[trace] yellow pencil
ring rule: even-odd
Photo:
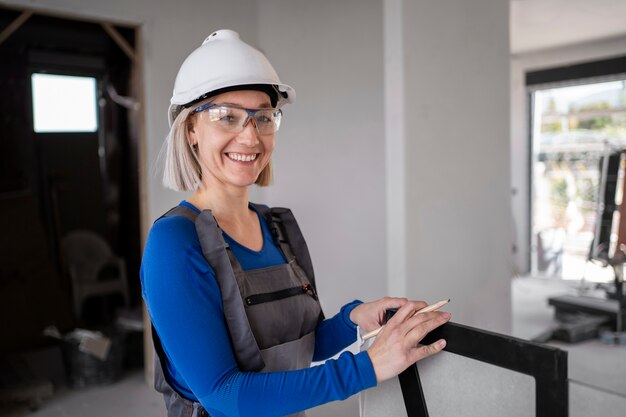
[[[443,300],[431,305],[429,305],[419,310],[417,310],[409,317],[412,317],[419,313],[425,313],[435,311],[439,309],[451,301],[448,298],[447,300]],[[363,341],[367,340],[378,335],[385,326],[385,324],[379,328],[364,335],[362,338]]]

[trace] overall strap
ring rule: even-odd
[[[262,369],[265,365],[259,348],[248,321],[240,291],[235,276],[234,268],[240,268],[239,264],[234,257],[223,237],[222,232],[219,228],[210,210],[205,210],[197,216],[195,222],[196,230],[199,238],[203,253],[213,270],[219,285],[223,304],[224,315],[228,328],[236,358],[241,370],[246,371],[257,371]]]
[[[199,214],[198,212],[188,207],[179,205],[174,207],[158,218],[155,222],[163,218],[173,216],[182,216],[195,223],[195,219]]]
[[[245,371],[257,371],[262,369],[265,365],[255,338],[248,322],[241,294],[234,273],[242,271],[241,266],[232,253],[229,246],[225,241],[222,232],[210,210],[204,210],[200,213],[190,208],[183,206],[178,206],[167,212],[164,216],[181,215],[194,222],[199,241],[205,258],[213,270],[220,289],[225,319],[227,324],[236,359],[241,369]]]
[[[312,286],[316,289],[315,277],[311,259],[307,244],[295,218],[291,210],[287,208],[278,207],[268,208],[267,206],[250,203],[266,218],[275,241],[280,247],[288,262],[295,258],[297,263],[306,274]],[[323,319],[323,312],[320,317]]]
[[[186,218],[195,224],[197,219],[201,215],[197,211],[188,207],[179,205],[171,209],[157,219],[157,221],[164,217],[175,216],[181,216]],[[242,271],[242,267],[236,258],[232,253],[228,244],[224,239],[221,230],[215,236],[221,244],[221,247],[226,250],[229,259],[230,259],[232,268],[236,273]],[[219,227],[215,219],[212,215],[213,221],[219,229]],[[204,211],[211,213],[209,209]],[[203,241],[200,239],[201,246]],[[197,232],[199,237],[200,238],[200,234]],[[197,230],[197,224],[195,229]]]

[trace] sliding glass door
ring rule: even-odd
[[[608,156],[626,148],[626,77],[618,79],[584,83],[535,86],[530,90],[531,104],[531,225],[531,264],[533,274],[568,279],[588,279],[594,281],[608,281],[613,279],[612,270],[588,261],[594,239],[599,225],[598,218],[605,204],[620,203],[622,187],[618,186],[614,202],[603,201],[602,186],[607,181],[607,174],[621,177],[613,179],[619,182],[623,177],[624,160],[617,158],[618,170],[607,173],[606,163]],[[619,222],[614,220],[613,226],[615,234]]]

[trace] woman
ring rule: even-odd
[[[418,360],[444,348],[443,340],[428,346],[417,346],[426,333],[450,319],[449,313],[435,312],[411,316],[415,310],[424,307],[426,303],[388,297],[371,303],[351,302],[332,318],[324,319],[315,290],[312,266],[304,240],[290,211],[251,204],[248,199],[249,185],[267,186],[271,178],[271,157],[282,115],[280,107],[295,100],[295,90],[281,82],[268,60],[258,51],[241,41],[236,32],[224,30],[213,33],[185,60],[178,74],[169,112],[171,130],[167,140],[164,182],[170,188],[194,193],[153,224],[145,249],[141,273],[143,293],[153,325],[153,338],[156,346],[155,387],[164,394],[169,416],[258,416],[303,415],[302,410],[347,397],[396,375]],[[379,328],[388,308],[400,308],[368,350],[355,355],[348,353],[311,368],[311,360],[320,361],[331,357],[355,341],[358,327],[367,332]]]

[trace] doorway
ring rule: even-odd
[[[606,267],[606,261],[614,251],[620,222],[618,210],[622,200],[625,161],[621,154],[626,147],[626,57],[531,73],[526,76],[530,101],[531,147],[531,223],[531,268],[533,275],[574,280],[586,280],[606,283],[614,278],[612,270]]]
[[[139,155],[140,107],[137,100],[138,84],[138,59],[132,53],[135,48],[138,28],[99,22],[78,21],[62,17],[34,14],[28,11],[0,8],[0,31],[4,36],[0,36],[0,85],[3,91],[0,100],[0,214],[2,225],[0,279],[3,301],[0,308],[3,319],[10,318],[0,341],[0,351],[16,351],[45,345],[48,341],[41,331],[50,324],[64,332],[81,325],[104,324],[114,319],[116,308],[123,306],[131,308],[140,306],[141,300],[138,273],[140,261],[140,212]],[[70,277],[67,257],[63,250],[64,238],[76,231],[87,232],[99,238],[125,265],[127,298],[114,294],[101,297],[90,297],[80,302],[82,310],[79,315],[73,298],[77,288]],[[98,279],[109,280],[110,270],[102,272]]]

